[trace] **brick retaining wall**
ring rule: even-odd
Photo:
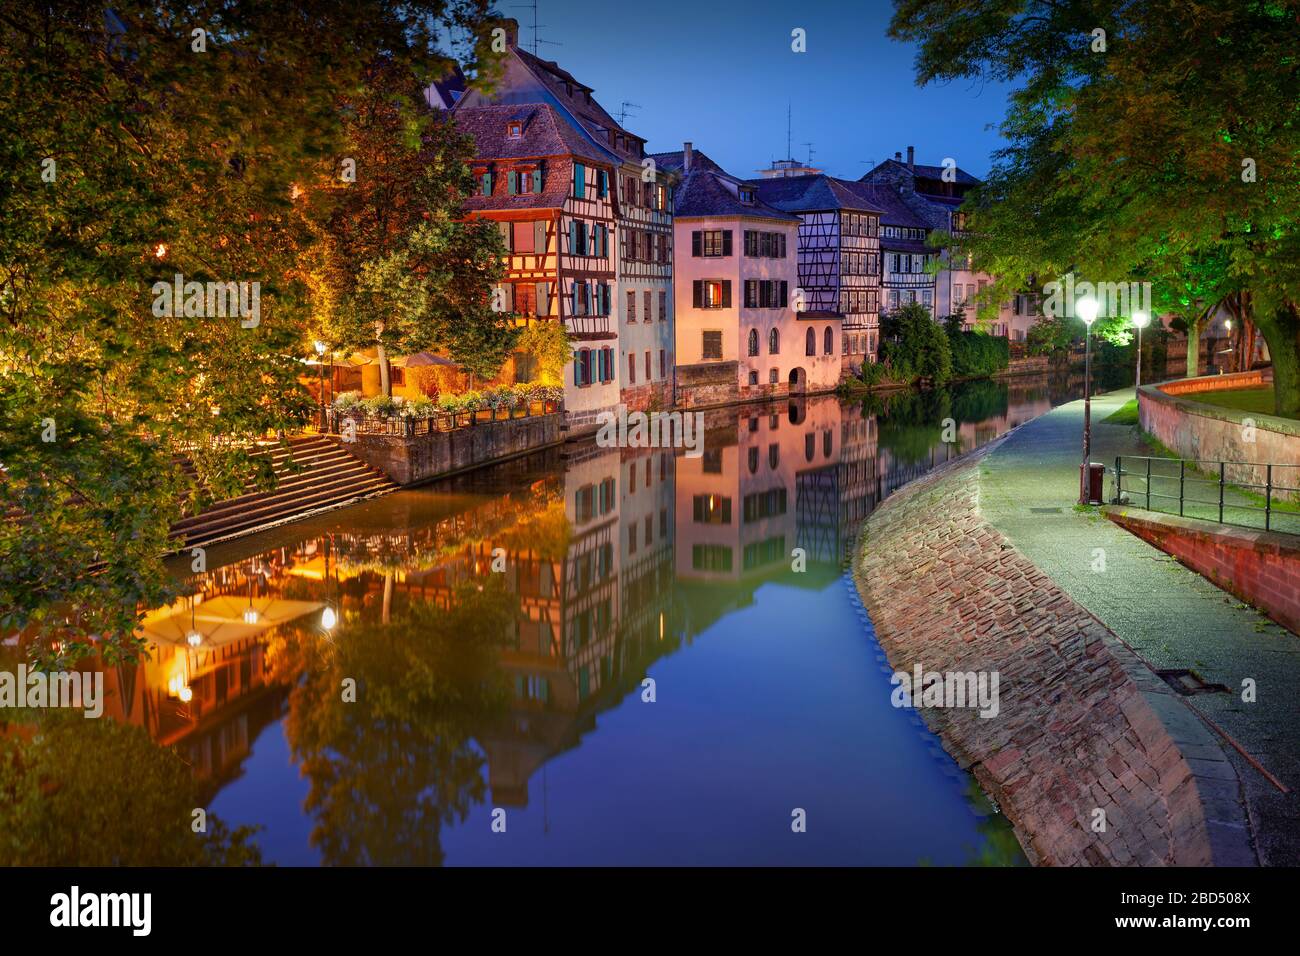
[[[1253,864],[1236,773],[1204,726],[1134,654],[986,523],[979,512],[978,463],[992,446],[942,468],[900,490],[868,519],[854,569],[858,587],[892,667],[899,670],[999,672],[1000,714],[986,720],[970,709],[920,708],[920,712],[958,761],[970,770],[1008,816],[1030,861],[1045,865]],[[1105,811],[1106,831],[1093,832],[1096,809]]]
[[[1108,518],[1196,571],[1220,587],[1258,608],[1275,621],[1300,635],[1300,540],[1294,536],[1247,529],[1226,527],[1195,519],[1142,511],[1131,511],[1116,506],[1102,509]]]

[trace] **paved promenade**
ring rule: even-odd
[[[1082,428],[1082,402],[1073,402],[1019,428],[982,459],[979,468],[979,508],[984,518],[1057,586],[1156,669],[1194,669],[1205,681],[1226,685],[1232,693],[1200,693],[1186,699],[1241,744],[1245,750],[1293,791],[1286,796],[1225,743],[1244,789],[1261,863],[1300,866],[1300,640],[1155,548],[1093,512],[1076,512]],[[1132,388],[1098,397],[1092,402],[1093,460],[1112,466],[1116,454],[1151,455],[1132,426],[1102,423],[1107,416],[1133,398]],[[1241,689],[1246,679],[1255,681],[1257,702],[1243,703]]]
[[[963,767],[969,768],[1011,821],[1029,860],[1039,865],[1247,865],[1254,862],[1236,774],[1213,736],[1175,694],[1121,642],[1014,547],[980,514],[980,471],[987,449],[943,466],[892,495],[868,520],[854,566],[855,579],[893,669],[999,675],[999,712],[986,716],[961,705],[919,707],[920,713]]]

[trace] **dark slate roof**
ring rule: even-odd
[[[822,174],[799,176],[751,179],[747,181],[758,188],[761,199],[779,209],[791,212],[801,212],[842,209],[879,213],[883,212],[864,192],[856,188],[859,184]]]
[[[859,182],[852,184],[854,191],[863,197],[863,201],[871,203],[874,208],[880,211],[882,225],[916,228],[934,228],[929,221],[910,206],[894,187],[883,185],[876,185]]]
[[[943,166],[935,166],[916,163],[910,168],[904,161],[889,159],[874,167],[863,176],[860,181],[868,181],[880,171],[891,166],[911,173],[916,177],[942,181],[942,177],[945,170]],[[955,184],[972,186],[980,184],[980,180],[972,175],[957,167],[955,171]]]
[[[645,140],[629,132],[616,121],[591,94],[593,89],[579,81],[555,62],[544,60],[516,46],[513,51],[524,65],[577,120],[597,143],[624,160],[639,163],[643,157]],[[633,140],[631,146],[614,144],[610,140],[610,130],[616,131]],[[574,90],[570,96],[566,84]]]
[[[742,203],[733,190],[745,182],[726,172],[700,150],[693,150],[690,171],[685,170],[683,151],[651,154],[658,168],[680,173],[682,178],[674,193],[674,216],[679,217],[749,217],[798,222],[799,217],[783,211],[757,198],[754,203]]]
[[[431,97],[436,97],[444,109],[449,109],[454,106],[466,88],[466,80],[458,64],[453,62],[452,66],[442,78],[434,80],[430,85],[431,89],[430,93]]]

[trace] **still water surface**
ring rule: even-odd
[[[148,663],[108,673],[114,717],[140,725],[191,763],[212,812],[231,825],[256,825],[263,859],[280,864],[999,864],[1024,862],[1010,829],[912,712],[891,707],[889,670],[845,570],[861,520],[903,483],[1076,395],[1081,383],[1028,379],[1011,384],[981,383],[854,404],[826,397],[712,413],[703,457],[575,444],[209,549],[207,574],[187,577],[194,597],[151,613],[145,627],[156,650]],[[956,443],[941,441],[948,417],[959,423]],[[806,813],[806,833],[791,831],[795,810]],[[795,548],[806,554],[806,569],[793,570]],[[356,702],[341,700],[349,681],[356,684]]]

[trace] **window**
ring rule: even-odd
[[[574,363],[574,384],[578,387],[583,387],[591,384],[592,380],[591,357],[591,349],[579,349],[575,356]]]
[[[636,385],[636,357],[634,353],[628,353],[629,384]]]
[[[643,299],[644,307],[643,320],[646,324],[652,322],[653,293],[648,290],[644,292]]]
[[[823,431],[823,452],[825,456],[829,458],[832,454],[833,448],[833,439],[832,430],[828,429]]]
[[[644,365],[645,379],[648,383],[652,380],[651,359],[651,354],[649,350],[644,351]]]
[[[811,432],[805,436],[805,458],[808,463],[814,460],[816,449],[816,434]]]
[[[753,279],[745,281],[745,307],[750,308],[784,308],[788,301],[788,282],[781,280],[762,280]]]
[[[833,355],[834,350],[833,329],[828,326],[824,332],[823,355]]]
[[[747,229],[744,233],[744,254],[748,257],[786,258],[786,234],[778,232],[765,232]]]
[[[769,369],[769,384],[774,385],[779,384],[779,370],[775,368]]]
[[[658,318],[660,322],[666,321],[666,314],[667,296],[665,291],[660,291],[658,294]]]
[[[774,326],[769,333],[769,354],[774,355],[779,354],[780,348],[780,339],[779,330]]]
[[[806,335],[806,356],[814,356],[817,354],[816,343],[816,336],[813,328],[808,328]]]
[[[759,334],[757,329],[751,329],[748,334],[748,356],[758,356],[760,347]]]
[[[697,230],[692,233],[692,257],[727,257],[732,255],[732,230],[713,230],[701,231]]]
[[[731,525],[732,502],[730,497],[722,497],[714,495],[695,495],[693,499],[693,519],[696,524],[708,524]]]
[[[666,351],[660,348],[659,353],[660,380],[667,379]]]
[[[769,468],[774,470],[778,467],[780,454],[779,444],[774,443],[769,445],[768,454],[768,460]]]
[[[749,447],[747,455],[749,473],[754,474],[757,472],[759,464],[759,451],[757,447]],[[746,504],[746,521],[750,520],[748,517],[748,504]],[[748,497],[745,501],[748,502]]]
[[[637,527],[634,523],[629,525],[628,530],[628,548],[629,554],[635,553],[637,549]]]
[[[627,321],[631,323],[636,321],[636,295],[634,291],[627,291]]]
[[[750,494],[743,497],[743,522],[748,523],[787,514],[788,498],[786,487],[779,487],[768,491]],[[757,471],[757,448],[751,448],[751,472]]]
[[[597,170],[597,191],[599,199],[608,197],[608,173],[604,170]]]
[[[722,331],[704,331],[702,334],[702,358],[705,360],[715,359],[719,360],[722,359]]]
[[[693,285],[693,304],[695,308],[710,309],[731,307],[731,280],[694,280]]]
[[[759,374],[755,369],[748,372],[748,382],[749,386],[758,386]]]
[[[754,204],[756,197],[756,193],[754,188],[750,186],[740,186],[738,190],[740,202],[744,204]]]

